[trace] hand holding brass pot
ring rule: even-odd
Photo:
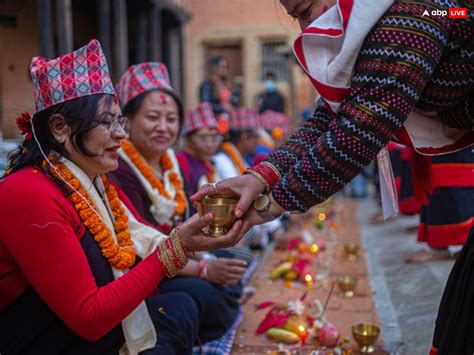
[[[226,234],[235,221],[235,217],[234,210],[237,204],[238,200],[229,198],[225,198],[216,196],[207,197],[195,203],[200,217],[208,213],[212,213],[213,217],[213,220],[210,225],[209,236],[218,237]]]

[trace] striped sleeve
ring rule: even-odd
[[[422,17],[424,10],[445,9],[450,6],[445,1],[439,0],[429,2],[420,0],[416,1],[396,1],[368,34],[357,60],[349,94],[338,112],[328,124],[325,132],[319,133],[314,120],[297,132],[289,141],[305,142],[299,143],[295,154],[295,144],[287,144],[270,156],[270,162],[286,173],[272,191],[276,201],[287,210],[305,211],[315,204],[322,202],[340,189],[362,171],[365,167],[387,143],[391,136],[397,132],[422,95],[423,90],[441,58],[449,37],[451,24],[447,17]]]
[[[335,117],[334,113],[330,110],[329,106],[324,100],[320,99],[317,104],[317,106],[312,115],[304,124],[304,125],[295,132],[285,144],[275,151],[267,158],[265,160],[271,163],[277,168],[281,175],[285,175],[300,159],[317,141],[318,137],[322,135],[328,128],[328,124]]]

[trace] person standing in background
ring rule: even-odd
[[[429,202],[421,207],[417,242],[426,243],[428,248],[424,248],[406,257],[406,262],[421,263],[437,259],[448,259],[457,257],[462,247],[466,242],[470,231],[474,223],[474,147],[470,147],[457,152],[445,155],[432,157],[432,165],[434,192],[429,198]]]
[[[226,133],[228,129],[228,122],[230,113],[238,106],[239,96],[236,91],[233,92],[229,85],[229,65],[227,60],[221,56],[214,56],[210,58],[208,66],[208,77],[201,85],[199,91],[200,102],[209,102],[212,106],[214,114],[219,124],[219,131],[222,133]]]
[[[281,113],[285,113],[285,101],[284,97],[281,93],[276,87],[275,76],[273,72],[269,71],[265,74],[265,79],[263,83],[264,91],[258,95],[257,94],[256,101],[257,109],[260,114],[268,110]]]

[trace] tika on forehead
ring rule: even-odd
[[[162,104],[166,104],[170,102],[170,96],[166,94],[162,93],[160,93],[159,96],[160,101]]]

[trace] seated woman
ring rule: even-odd
[[[183,107],[179,97],[171,86],[166,66],[162,63],[152,62],[145,62],[130,67],[122,76],[117,84],[117,89],[123,110],[123,115],[129,119],[129,139],[121,142],[122,148],[119,152],[119,168],[111,174],[129,198],[139,214],[149,223],[162,231],[167,232],[178,222],[186,219],[188,205],[183,186],[183,182],[175,154],[172,147],[178,137],[183,116]]]
[[[129,119],[129,140],[123,140],[119,152],[119,168],[110,174],[112,178],[131,201],[141,218],[157,228],[169,228],[187,216],[187,203],[179,166],[172,146],[178,137],[183,117],[181,101],[171,86],[166,68],[163,64],[155,62],[146,62],[131,66],[122,76],[117,85],[124,115]],[[199,305],[201,310],[199,333],[202,342],[213,340],[222,336],[237,316],[242,288],[240,281],[246,270],[247,262],[234,258],[231,253],[219,250],[217,256],[208,254],[195,256],[198,260],[192,260],[178,275],[191,277],[180,278],[160,284],[160,290],[183,291],[191,295]]]
[[[183,129],[183,134],[185,138],[185,146],[182,152],[177,153],[177,158],[186,181],[187,180],[188,194],[192,195],[198,191],[203,185],[217,182],[216,178],[215,169],[212,162],[212,156],[216,153],[223,138],[218,131],[218,125],[213,113],[212,106],[206,102],[198,105],[187,113]]]
[[[218,181],[242,175],[248,166],[244,156],[255,154],[259,142],[258,125],[258,115],[254,109],[240,109],[232,112],[229,121],[229,130],[228,139],[221,145],[221,149],[218,153],[214,155],[213,160],[215,164],[217,177]]]
[[[191,218],[167,237],[152,228],[138,222],[118,197],[116,191],[104,174],[117,168],[119,142],[125,137],[126,119],[121,116],[117,98],[108,74],[106,62],[98,40],[93,41],[76,51],[52,60],[35,56],[30,67],[34,85],[37,111],[32,117],[25,113],[16,121],[25,139],[18,151],[11,156],[9,170],[0,183],[0,214],[0,330],[0,352],[7,354],[27,353],[46,354],[110,354],[114,353],[185,354],[190,352],[197,336],[201,308],[187,293],[171,291],[154,294],[154,289],[166,277],[170,278],[186,265],[189,252],[230,246],[239,241],[246,229],[239,220],[227,235],[219,239],[206,237],[201,231],[211,221],[212,215]]]

